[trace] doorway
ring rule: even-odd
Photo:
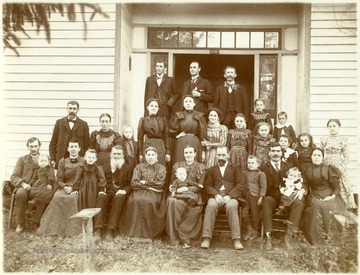
[[[248,96],[249,111],[253,113],[254,91],[254,55],[232,55],[198,54],[174,54],[174,76],[176,80],[178,91],[182,93],[183,83],[190,78],[189,67],[190,63],[195,60],[201,63],[201,69],[200,76],[209,80],[213,87],[214,91],[219,85],[223,85],[225,79],[223,76],[223,69],[227,66],[234,66],[237,71],[236,83],[237,83],[243,86]],[[175,110],[182,110],[182,103],[180,99],[175,106]],[[251,114],[244,114],[248,117]]]

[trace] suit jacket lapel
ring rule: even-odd
[[[69,124],[67,117],[65,117],[62,121],[63,124],[67,129],[69,132],[71,130]]]
[[[80,125],[81,124],[79,118],[77,117],[76,119],[72,130],[75,131]]]

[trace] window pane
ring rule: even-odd
[[[265,32],[265,48],[278,48],[279,46],[279,33],[277,32]]]
[[[178,35],[178,31],[165,31],[164,34],[164,43],[165,47],[177,47]]]
[[[265,103],[266,109],[275,109],[276,101],[276,77],[277,57],[274,55],[260,55],[260,86],[259,97],[264,99]]]
[[[191,48],[192,46],[192,32],[190,31],[180,31],[179,34],[179,47],[187,48]]]
[[[196,47],[206,47],[206,32],[204,31],[196,31],[198,32],[193,32],[193,46]]]
[[[163,31],[150,31],[149,34],[149,42],[150,40],[149,46],[152,47],[162,47],[163,45]]]
[[[211,48],[211,47],[214,48],[220,48],[220,32],[208,32],[208,47]]]
[[[249,48],[249,32],[236,32],[236,48]]]
[[[222,32],[222,39],[221,37],[222,44],[222,48],[234,48],[235,42],[235,37],[234,32]]]
[[[251,38],[250,47],[253,48],[264,48],[264,32],[251,32]]]

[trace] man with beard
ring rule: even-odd
[[[144,106],[144,117],[148,115],[148,111],[146,105],[148,100],[152,98],[156,98],[159,102],[159,108],[158,115],[168,118],[172,116],[172,111],[173,106],[179,98],[180,96],[177,92],[176,83],[174,79],[165,74],[166,64],[164,61],[157,61],[156,64],[156,74],[152,75],[147,78],[145,87]]]
[[[282,150],[280,144],[276,142],[270,143],[270,150],[269,152],[270,160],[261,166],[260,170],[265,173],[267,182],[267,190],[262,205],[262,216],[266,238],[265,245],[265,250],[272,251],[272,242],[271,238],[272,226],[272,216],[274,208],[278,207],[281,199],[280,188],[281,186],[285,186],[283,178],[286,178],[286,172],[292,167],[281,160],[282,154]],[[287,230],[284,238],[284,242],[287,248],[291,250],[294,233],[297,232],[304,207],[304,203],[301,199],[307,191],[305,184],[304,189],[298,190],[294,201],[290,206]]]
[[[216,216],[219,209],[224,208],[226,209],[226,213],[231,231],[231,237],[233,241],[233,248],[240,251],[243,247],[240,241],[240,228],[238,211],[239,203],[243,205],[247,203],[243,198],[245,194],[246,187],[245,180],[241,175],[241,169],[235,164],[231,164],[228,162],[229,158],[229,151],[227,147],[223,146],[217,148],[216,154],[218,163],[208,169],[206,173],[204,184],[204,193],[207,199],[207,204],[204,218],[201,248],[207,249],[210,247],[210,243],[213,233]]]
[[[39,154],[41,143],[39,139],[35,137],[31,137],[27,142],[27,146],[30,152],[30,154],[23,156],[18,159],[14,168],[13,173],[10,178],[12,185],[17,189],[16,194],[17,224],[16,233],[20,233],[24,231],[25,217],[25,212],[28,206],[28,201],[33,198],[31,191],[31,186],[29,183],[34,173],[36,167],[38,167],[37,161]],[[42,215],[45,209],[46,204],[41,202],[37,202],[37,206],[35,214],[33,219],[35,224],[38,225],[40,221]]]
[[[186,81],[183,86],[183,96],[189,95],[193,96],[195,100],[195,104],[196,104],[194,109],[199,112],[206,114],[208,110],[208,104],[213,102],[213,89],[211,84],[208,80],[203,78],[199,75],[201,70],[200,62],[196,61],[191,62],[189,70],[191,75],[191,79]]]
[[[106,191],[102,192],[99,192],[96,202],[96,207],[101,208],[101,212],[95,216],[95,238],[100,239],[103,237],[106,213],[107,213],[109,203],[111,202],[111,208],[107,224],[106,239],[112,239],[117,229],[121,214],[125,204],[126,199],[132,191],[131,185],[132,173],[133,172],[130,165],[125,162],[125,156],[123,146],[117,145],[112,148],[110,155],[110,164],[104,167],[104,170],[107,181]]]
[[[224,70],[224,77],[226,80],[224,84],[217,87],[215,92],[213,104],[215,108],[219,108],[223,113],[224,117],[221,123],[225,125],[230,129],[234,129],[234,119],[235,115],[239,113],[243,113],[247,118],[249,115],[249,104],[247,95],[244,88],[235,82],[236,75],[236,68],[232,66],[227,66]]]
[[[84,156],[84,154],[88,148],[89,138],[89,128],[87,123],[76,116],[79,110],[79,103],[76,101],[69,101],[67,104],[67,108],[68,116],[62,118],[57,120],[55,124],[51,140],[49,146],[49,150],[51,162],[53,166],[57,169],[58,162],[62,158],[68,158],[69,154],[67,150],[69,140],[74,139],[78,140],[81,150],[79,154],[80,156]]]

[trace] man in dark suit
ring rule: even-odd
[[[148,100],[154,98],[158,99],[160,104],[159,108],[158,115],[170,118],[172,114],[172,110],[173,106],[180,97],[177,91],[176,84],[175,80],[165,74],[166,63],[162,61],[158,61],[156,64],[156,74],[148,77],[146,81],[145,89],[144,104],[144,116],[148,116],[148,110],[146,105]]]
[[[190,69],[191,79],[186,81],[183,86],[183,96],[188,95],[192,95],[195,99],[196,104],[194,109],[205,114],[207,113],[208,109],[208,104],[213,102],[213,89],[211,84],[207,79],[201,78],[199,74],[201,70],[200,63],[194,60],[190,65]]]
[[[104,170],[107,182],[106,189],[105,191],[99,192],[95,207],[103,209],[100,213],[94,217],[94,224],[95,230],[94,237],[100,240],[103,236],[107,212],[109,203],[111,203],[111,208],[107,222],[106,239],[112,239],[117,229],[120,218],[125,205],[126,200],[132,191],[131,182],[133,171],[132,167],[129,164],[125,163],[125,155],[123,147],[120,145],[115,145],[111,150],[110,163],[105,166]]]
[[[217,87],[214,98],[214,107],[215,107],[221,110],[224,116],[222,123],[230,129],[234,128],[234,118],[237,113],[243,113],[247,118],[249,115],[249,104],[247,95],[244,88],[235,82],[236,75],[236,68],[231,66],[227,66],[224,70],[224,76],[226,80],[224,84]]]
[[[49,152],[52,165],[56,168],[60,159],[69,157],[69,154],[67,150],[69,140],[73,139],[77,139],[79,143],[81,150],[79,154],[80,156],[84,156],[85,151],[88,149],[89,137],[89,128],[87,123],[76,116],[79,110],[79,103],[76,101],[69,101],[67,104],[67,108],[68,116],[57,120],[54,127],[52,137],[49,146]]]
[[[239,239],[241,238],[238,211],[239,202],[243,204],[246,203],[243,197],[246,189],[245,178],[240,177],[241,173],[240,169],[237,165],[228,163],[229,155],[229,151],[227,147],[217,147],[217,155],[218,163],[211,167],[207,170],[204,182],[204,194],[207,200],[207,204],[204,218],[201,248],[207,249],[210,247],[210,243],[213,233],[216,216],[220,208],[225,208],[231,232],[231,237],[233,241],[233,246],[235,250],[239,250],[244,249]]]
[[[278,207],[281,199],[280,187],[285,185],[283,180],[286,176],[286,172],[292,167],[285,162],[281,161],[282,153],[281,147],[279,143],[275,142],[270,144],[270,152],[269,150],[270,161],[267,162],[259,169],[265,173],[267,182],[267,191],[262,204],[262,215],[264,227],[264,231],[266,235],[265,250],[272,250],[271,234],[272,230],[272,217],[274,208]],[[306,188],[304,185],[304,189],[297,191],[296,200],[290,205],[288,225],[286,233],[284,238],[284,242],[287,248],[292,249],[292,238],[294,233],[298,230],[299,224],[302,214],[304,208],[304,204],[301,200],[305,194]]]

